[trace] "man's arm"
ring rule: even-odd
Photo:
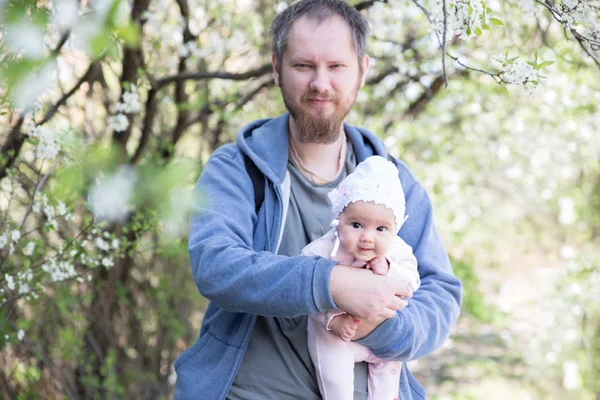
[[[267,251],[257,252],[253,250],[254,227],[257,219],[253,197],[253,186],[245,170],[242,158],[234,146],[223,146],[213,154],[205,166],[196,188],[203,199],[195,208],[191,220],[189,238],[189,249],[192,272],[200,293],[220,307],[229,311],[253,313],[259,315],[292,317],[332,310],[336,308],[330,293],[328,285],[332,268],[336,262],[317,257],[291,257],[277,256]]]

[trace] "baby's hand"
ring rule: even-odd
[[[330,330],[337,335],[344,341],[350,341],[355,335],[358,328],[359,320],[347,314],[343,314],[335,317],[331,320],[330,325]]]
[[[383,276],[387,274],[389,270],[389,264],[386,258],[382,256],[379,256],[372,259],[372,260],[367,263],[367,268],[372,270],[375,274]]]

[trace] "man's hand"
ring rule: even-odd
[[[330,279],[330,288],[333,300],[339,308],[362,320],[379,321],[383,318],[392,318],[397,311],[406,307],[408,298],[412,297],[412,290],[407,283],[393,276],[383,276],[377,275],[365,269],[353,268],[348,266],[336,265],[332,271]]]
[[[375,274],[383,276],[387,274],[389,270],[390,266],[387,259],[386,258],[382,256],[378,256],[369,261],[366,268],[372,270]]]

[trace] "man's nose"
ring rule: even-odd
[[[329,80],[329,75],[325,68],[317,68],[314,73],[312,81],[310,83],[310,87],[311,91],[322,93],[328,91],[330,87]]]

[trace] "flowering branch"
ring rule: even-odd
[[[480,69],[468,66],[459,60],[459,58],[448,53],[448,56],[451,58],[461,66],[466,69],[469,70],[485,74],[491,76],[496,82],[500,84],[503,83],[510,83],[505,81],[501,78],[501,73],[494,73]]]
[[[578,12],[583,13],[588,5],[579,1],[575,3],[572,7],[568,8],[565,6],[561,9],[556,8],[553,4],[548,1],[535,0],[535,2],[547,9],[554,19],[564,26],[564,28],[572,34],[578,42],[580,46],[588,56],[590,56],[596,65],[600,68],[600,60],[591,52],[600,50],[600,39],[581,34],[574,26],[574,17],[568,14]],[[588,43],[592,51],[584,45]],[[583,9],[578,10],[579,6]]]

